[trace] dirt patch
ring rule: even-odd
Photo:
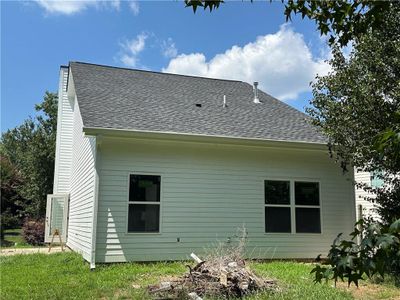
[[[346,282],[338,282],[337,285],[338,288],[345,290],[351,293],[355,299],[370,300],[384,299],[387,300],[400,300],[400,289],[387,287],[388,286],[378,284],[362,282],[360,283],[358,288],[352,284],[349,288]]]
[[[37,253],[50,254],[58,252],[62,252],[62,251],[61,247],[52,247],[50,252],[48,251],[48,247],[43,247],[39,248],[5,248],[0,250],[0,255],[3,256],[19,255],[24,254],[33,254]],[[64,247],[64,251],[67,252],[71,251],[68,247]]]

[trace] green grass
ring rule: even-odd
[[[23,238],[21,234],[22,229],[18,228],[20,229],[9,229],[5,230],[4,235],[4,240],[1,241],[1,247],[4,248],[22,248],[33,247],[33,246],[28,244]]]
[[[184,264],[178,263],[139,264],[135,263],[100,265],[93,271],[89,271],[89,266],[77,253],[58,253],[49,255],[41,254],[20,255],[0,258],[1,270],[1,288],[0,299],[97,299],[101,298],[110,299],[144,299],[148,298],[144,289],[136,289],[132,284],[146,285],[157,282],[158,278],[169,275],[182,274],[185,270]]]
[[[268,299],[320,299],[318,300],[327,299],[344,299],[354,299],[349,292],[339,289],[334,288],[331,284],[314,284],[312,275],[310,272],[313,266],[309,264],[283,261],[275,261],[268,263],[252,263],[251,267],[256,271],[256,273],[265,277],[274,278],[278,281],[278,285],[282,288],[282,292],[269,295]],[[260,295],[256,295],[251,298],[254,299],[267,299]]]
[[[49,255],[41,254],[22,255],[6,257],[0,257],[1,277],[1,286],[0,299],[149,299],[146,289],[147,285],[158,282],[163,277],[180,275],[187,271],[183,263],[178,262],[166,263],[134,263],[99,265],[94,271],[89,271],[89,266],[77,253],[57,253]],[[277,262],[267,263],[252,263],[251,267],[260,275],[277,280],[283,292],[272,294],[261,293],[247,298],[252,300],[259,299],[353,299],[354,291],[343,288],[335,288],[330,284],[314,284],[310,273],[312,265],[292,262]],[[392,286],[373,285],[374,293],[382,287],[382,295],[387,298],[374,298],[379,299],[397,299],[400,294],[398,290]],[[363,294],[362,299],[372,299]]]

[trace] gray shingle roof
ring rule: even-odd
[[[324,143],[325,139],[315,128],[306,122],[307,116],[286,104],[261,91],[259,93],[260,104],[253,103],[253,88],[250,84],[239,81],[225,80],[152,72],[96,65],[71,61],[70,66],[84,127],[97,128],[127,129],[132,130],[180,133],[273,140]],[[223,108],[223,95],[226,95],[227,107]],[[201,103],[201,108],[195,105]]]

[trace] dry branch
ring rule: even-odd
[[[221,244],[216,248],[203,260],[193,253],[190,255],[197,263],[194,267],[188,266],[189,272],[184,275],[180,278],[169,282],[163,282],[157,285],[149,286],[149,292],[157,299],[194,299],[199,300],[203,297],[236,298],[241,298],[247,295],[255,292],[264,290],[277,291],[278,288],[274,280],[267,280],[256,275],[246,264],[244,259],[244,255],[246,240],[246,230],[242,229],[238,245],[227,247]]]

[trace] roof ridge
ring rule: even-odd
[[[185,77],[198,78],[212,80],[222,81],[239,82],[244,82],[240,80],[226,79],[214,78],[202,76],[187,75],[183,74],[178,74],[166,72],[147,70],[137,69],[133,68],[123,67],[113,66],[101,64],[91,63],[79,61],[70,61],[69,64],[74,63],[89,65],[102,67],[106,68],[110,68],[117,69],[133,71],[151,73],[163,75],[168,75]]]

